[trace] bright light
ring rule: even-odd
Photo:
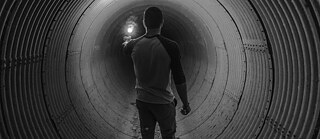
[[[134,26],[133,25],[129,25],[127,29],[128,34],[129,33],[132,33],[134,29]]]

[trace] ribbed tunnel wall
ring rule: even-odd
[[[320,90],[319,86],[320,36],[320,2],[316,0],[162,0],[98,0],[94,1],[88,0],[67,1],[59,0],[1,0],[0,6],[1,81],[0,126],[1,138],[135,138],[139,136],[137,115],[134,103],[135,93],[133,89],[134,81],[131,61],[121,53],[122,29],[127,19],[132,15],[136,16],[140,31],[136,35],[142,34],[141,21],[142,11],[149,5],[158,5],[165,12],[165,23],[162,33],[178,42],[182,53],[182,62],[186,75],[192,112],[187,116],[177,115],[177,135],[181,138],[303,138],[320,138]],[[179,103],[177,110],[181,107]]]

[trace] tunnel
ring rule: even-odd
[[[319,81],[320,55],[320,0],[123,0],[0,0],[1,83],[0,124],[1,138],[8,139],[80,138],[129,139],[140,138],[139,123],[135,101],[136,93],[134,89],[135,78],[131,59],[120,51],[127,23],[135,22],[135,31],[132,35],[133,39],[145,33],[142,23],[143,10],[150,6],[157,6],[164,12],[164,24],[161,34],[177,42],[181,53],[182,66],[185,73],[190,104],[192,111],[186,116],[177,113],[177,129],[176,136],[182,139],[211,139],[215,138],[238,139],[256,138],[261,139],[287,138],[300,139],[320,139],[320,85]],[[181,109],[182,105],[180,100],[175,110]]]

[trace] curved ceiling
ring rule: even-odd
[[[189,99],[192,110],[188,116],[177,115],[177,136],[183,138],[319,138],[320,118],[319,60],[320,62],[319,1],[308,0],[304,1],[224,0],[174,0],[143,0],[119,1],[111,0],[77,1],[50,0],[38,1],[5,0],[0,2],[1,88],[0,132],[2,138],[138,138],[140,134],[137,111],[135,106],[134,77],[131,59],[121,53],[121,44],[129,23],[135,23],[135,29],[131,37],[137,37],[145,32],[141,22],[144,9],[151,5],[159,6],[165,14],[165,23],[161,34],[178,42],[182,56],[182,64],[186,75]],[[177,110],[182,107],[178,103]]]

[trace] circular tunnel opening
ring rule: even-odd
[[[143,8],[151,5],[161,7],[166,15],[166,22],[161,34],[178,42],[183,55],[182,60],[188,83],[188,89],[192,112],[187,116],[178,115],[177,136],[185,139],[202,138],[319,138],[320,119],[319,71],[319,1],[294,1],[234,0],[128,0],[44,1],[31,1],[3,0],[0,5],[1,76],[1,91],[0,138],[125,138],[138,138],[139,133],[136,110],[133,104],[135,96],[134,87],[134,76],[130,57],[122,55],[121,48],[124,24],[132,15],[138,24],[136,36],[142,35],[145,31],[141,27],[141,19]]]

